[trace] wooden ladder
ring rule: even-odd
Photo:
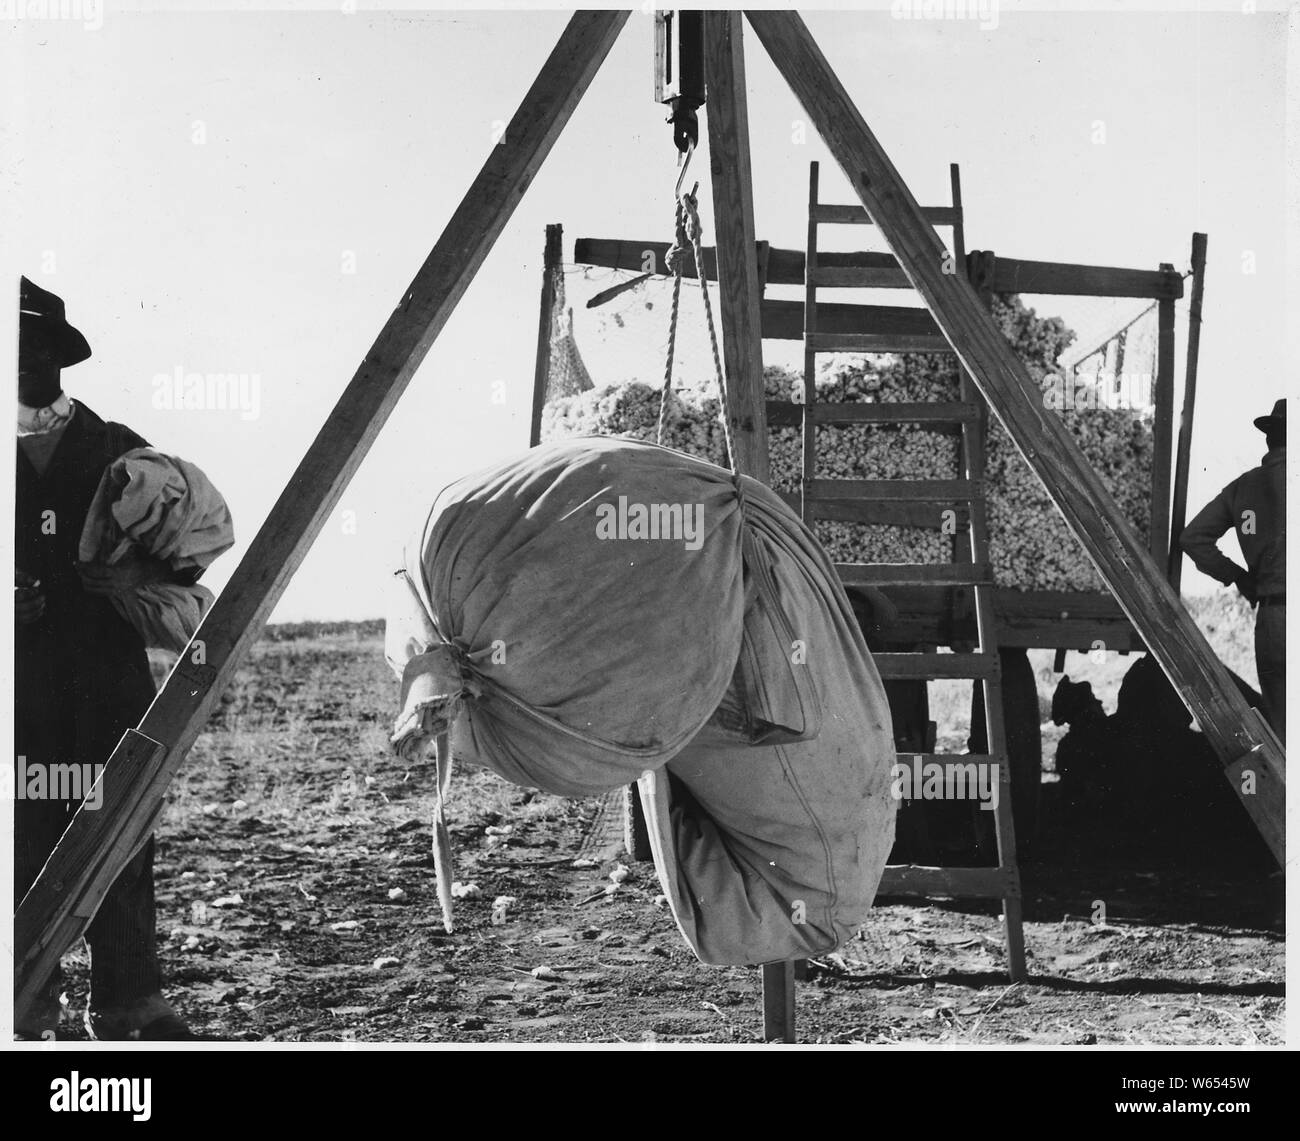
[[[845,264],[842,256],[823,266],[818,263],[818,233],[820,225],[873,224],[862,205],[828,205],[818,201],[818,162],[810,163],[809,212],[805,274],[804,372],[800,512],[810,529],[818,518],[863,523],[897,523],[928,516],[931,527],[944,510],[955,512],[954,561],[940,564],[836,564],[845,587],[944,586],[972,593],[977,641],[969,652],[874,653],[882,680],[972,679],[982,684],[987,754],[899,753],[898,764],[916,767],[928,764],[996,766],[998,797],[993,812],[998,864],[993,867],[887,866],[878,895],[1001,900],[1008,971],[1013,983],[1026,978],[1020,880],[1017,866],[1000,669],[991,596],[993,578],[989,560],[984,478],[987,407],[963,368],[958,402],[817,403],[815,377],[819,353],[953,352],[946,339],[938,332],[820,333],[817,294],[822,288],[864,288],[886,283],[881,273],[897,276],[896,270]],[[817,430],[820,426],[924,424],[960,433],[960,478],[941,480],[818,479],[817,475]],[[955,164],[951,167],[952,205],[924,210],[928,222],[953,228],[953,271],[966,272],[959,173]],[[956,792],[956,770],[945,768],[945,795]],[[906,311],[898,310],[897,327],[907,329]]]

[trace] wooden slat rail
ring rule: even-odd
[[[811,276],[812,283],[819,287],[844,288],[902,288],[907,278],[897,266],[880,267],[862,266],[841,266],[829,265],[818,267]]]
[[[964,278],[944,272],[944,249],[900,176],[863,119],[796,13],[750,10],[748,19],[907,273],[992,408],[1044,486],[1179,693],[1225,767],[1250,753],[1256,782],[1250,790],[1231,784],[1280,864],[1284,861],[1285,754],[1267,738],[1221,663],[1164,578],[1164,568],[1155,565],[1059,417],[1042,406],[1038,388]],[[1042,285],[1017,280],[1005,289],[1030,291]],[[1091,282],[1088,293],[1102,293],[1101,282]]]
[[[866,564],[838,563],[836,567],[845,585],[897,586],[904,585],[958,586],[993,585],[992,571],[987,563],[889,564],[882,563]]]
[[[576,263],[642,273],[648,269],[659,275],[670,276],[666,255],[672,243],[660,240],[639,241],[623,239],[580,238],[575,241],[575,259]],[[804,285],[805,251],[771,247],[766,250],[766,285]],[[824,265],[863,266],[891,272],[898,288],[909,288],[907,280],[892,254],[870,251],[825,254]],[[703,250],[706,274],[710,280],[716,280],[716,255],[713,247],[705,246]],[[684,276],[696,277],[693,255],[689,250],[684,259]]]
[[[943,337],[938,335],[923,335],[864,333],[819,333],[807,339],[813,351],[819,353],[949,353],[954,350]]]
[[[849,270],[870,275],[863,280],[875,288],[910,288],[905,274],[891,253],[879,251],[819,251],[813,273],[815,286],[817,275],[829,270]],[[777,248],[769,253],[769,269],[777,275],[768,279],[773,284],[789,284],[796,285],[805,283],[806,261],[805,252],[796,250],[784,250]]]
[[[963,502],[983,493],[980,481],[956,479],[946,480],[874,480],[852,479],[814,479],[807,484],[806,497],[815,500],[856,499],[888,500],[918,502]]]
[[[987,257],[992,274],[984,284],[993,292],[1006,293],[1021,292],[1051,295],[1180,299],[1183,295],[1182,277],[1154,270],[1026,260],[1000,256],[988,251],[971,251],[969,258]],[[652,256],[654,274],[669,275],[665,257],[671,243],[660,240],[581,238],[575,244],[575,261],[581,264],[646,273],[645,259]],[[913,285],[893,254],[871,251],[823,252],[819,257],[819,271],[828,267],[865,267],[881,271],[881,280],[872,282],[873,287],[910,289]],[[767,285],[803,285],[805,281],[805,251],[772,247],[767,252]],[[706,270],[711,280],[717,279],[713,249],[704,248]],[[686,276],[696,276],[692,258],[686,257]]]
[[[970,513],[966,504],[922,501],[833,499],[829,500],[809,499],[806,504],[811,518],[832,521],[876,525],[907,526],[935,530],[954,525],[960,531],[965,525]],[[782,493],[783,498],[795,511],[799,510],[801,500],[797,493]]]
[[[193,640],[203,645],[203,665],[189,652],[183,654],[142,721],[138,732],[164,747],[136,776],[136,791],[142,804],[159,798],[181,764],[219,695],[228,684],[418,367],[499,236],[630,15],[625,11],[575,12],[497,145],[491,147],[486,161],[429,256],[421,266]],[[87,908],[117,876],[129,855],[145,842],[152,819],[135,810],[128,817],[80,808],[15,916],[16,1015],[21,1018],[67,946],[85,929]],[[110,848],[116,857],[94,869],[77,865],[77,852]],[[107,768],[129,763],[130,736],[116,748]]]
[[[983,653],[874,653],[873,658],[882,679],[897,680],[983,679],[996,673],[999,668],[997,656]]]
[[[817,333],[845,334],[866,333],[940,337],[940,330],[926,309],[917,307],[851,304],[818,300]],[[804,302],[768,298],[763,300],[761,307],[763,338],[771,340],[802,340],[804,336]],[[815,270],[813,276],[820,276],[820,270]]]
[[[884,402],[868,404],[845,403],[841,404],[819,404],[813,409],[814,420],[819,423],[836,425],[909,423],[928,426],[958,425],[974,421],[978,415],[978,408],[970,402]]]
[[[1025,592],[995,588],[991,593],[999,645],[1033,648],[1061,644],[1073,649],[1090,650],[1098,640],[1112,650],[1125,652],[1145,650],[1145,646],[1116,601],[1108,594],[1049,592]],[[901,643],[943,645],[970,639],[971,633],[961,638],[951,625],[951,591],[935,586],[891,587],[889,597],[899,611],[895,639]],[[880,519],[894,525],[906,524],[906,520]],[[880,505],[885,507],[916,505]]]
[[[874,221],[865,208],[859,205],[850,204],[846,205],[821,203],[814,207],[813,216],[818,223],[875,225]],[[952,207],[922,207],[922,215],[933,225],[952,225],[959,217],[959,212]]]
[[[767,400],[765,409],[767,421],[769,428],[792,427],[798,427],[802,425],[803,405],[802,401],[781,401]]]
[[[928,898],[978,898],[999,899],[1019,893],[1019,877],[1015,868],[981,867],[968,868],[891,865],[885,867],[876,896],[922,896]]]
[[[925,424],[928,430],[951,428],[973,421],[978,415],[978,408],[970,402],[892,402],[870,403],[830,403],[818,402],[812,409],[813,420],[819,424],[843,426],[865,424]],[[765,404],[769,426],[798,426],[802,423],[803,405],[792,401],[769,401]]]
[[[993,275],[987,284],[992,293],[1020,293],[1106,297],[1124,297],[1175,300],[1183,296],[1182,278],[1177,273],[1160,270],[1153,271],[1025,260],[996,256]]]

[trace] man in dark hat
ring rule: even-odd
[[[1225,487],[1186,527],[1181,536],[1181,547],[1202,572],[1229,586],[1235,584],[1252,605],[1258,604],[1255,633],[1255,655],[1265,714],[1278,737],[1285,742],[1285,529],[1286,399],[1278,399],[1271,414],[1255,418],[1254,425],[1265,433],[1267,452],[1259,466],[1247,472]],[[1218,549],[1217,542],[1222,535],[1234,528],[1247,566],[1243,569]]]
[[[104,421],[80,401],[73,403],[62,390],[61,371],[92,355],[85,337],[65,320],[63,300],[23,278],[20,286],[18,444],[16,498],[15,750],[26,774],[67,772],[105,763],[125,729],[136,726],[156,692],[142,638],[114,607],[111,595],[151,582],[176,579],[165,563],[132,557],[114,567],[78,564],[78,545],[88,510],[105,468],[125,452],[147,444],[126,426]],[[193,1037],[163,997],[156,949],[152,837],[108,892],[87,934],[91,955],[91,992],[85,1021],[95,1038],[160,1040]],[[21,900],[60,838],[79,802],[47,798],[70,790],[42,784],[15,790],[15,896]],[[49,1038],[58,1028],[60,978],[56,970],[38,1007],[17,1030],[21,1037]]]

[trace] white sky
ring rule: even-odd
[[[229,497],[240,541],[204,581],[221,586],[487,155],[496,122],[509,119],[568,17],[562,12],[381,13],[363,12],[105,12],[102,28],[26,18],[3,29],[5,281],[24,273],[62,295],[96,355],[64,375],[66,389],[105,416],[126,421],[158,447],[200,463]],[[949,161],[961,162],[969,246],[1030,259],[1186,269],[1193,229],[1209,232],[1209,259],[1190,511],[1263,454],[1262,439],[1249,423],[1285,391],[1285,17],[1277,11],[1099,13],[1022,11],[1003,3],[992,31],[971,20],[892,20],[888,10],[805,14],[829,60],[921,202],[946,202]],[[526,447],[544,224],[563,222],[569,258],[575,236],[669,239],[675,152],[651,92],[651,18],[638,11],[350,488],[337,515],[328,525],[276,611],[276,619],[379,616],[385,580],[412,525],[445,481]],[[820,140],[791,141],[800,107],[746,30],[757,235],[779,246],[804,246],[808,161],[821,160],[826,198],[844,186]],[[258,374],[261,413],[152,409],[154,375],[183,372]],[[638,358],[628,369],[656,376],[662,362]],[[1184,588],[1202,590],[1208,581],[1191,572]],[[1093,142],[1095,120],[1105,121],[1106,143]],[[696,165],[708,204],[707,160]],[[341,272],[349,251],[357,272]]]

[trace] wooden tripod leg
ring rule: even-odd
[[[83,832],[74,833],[70,828],[57,847],[61,857],[59,874],[74,882],[84,881],[86,886],[37,936],[32,951],[35,960],[31,967],[16,973],[15,1025],[21,1024],[31,1002],[42,989],[65,949],[86,930],[119,872],[146,841],[161,808],[161,794],[145,798],[135,794],[142,776],[160,761],[165,751],[161,743],[128,729],[114,753],[117,763],[104,769],[98,780],[97,811],[88,814],[136,821],[139,839],[123,832],[103,843]],[[46,878],[53,858],[40,875]],[[112,874],[96,874],[108,867]],[[58,888],[62,884],[56,879],[51,886]]]
[[[719,303],[723,335],[724,380],[736,455],[730,458],[735,471],[766,482],[769,474],[760,313],[760,290],[757,266],[741,13],[721,10],[705,13],[705,73],[708,86],[707,119],[716,240]],[[795,1041],[794,1007],[795,973],[793,961],[763,965],[764,1040]]]
[[[797,13],[753,10],[746,14],[759,39],[813,122],[914,287],[1032,470],[1040,480],[1128,617],[1159,662],[1225,767],[1248,754],[1253,781],[1233,786],[1280,865],[1285,861],[1285,753],[1259,732],[1248,705],[1154,561],[1059,417],[1043,407],[1041,392],[963,276],[945,272],[946,252],[907,186],[853,104]]]
[[[705,68],[708,90],[706,113],[716,236],[718,290],[723,339],[724,376],[732,422],[731,433],[737,454],[731,461],[735,470],[766,483],[768,476],[768,447],[761,336],[760,293],[757,264],[741,13],[717,10],[705,13]]]
[[[158,803],[216,701],[233,675],[420,364],[503,229],[630,15],[625,11],[577,11],[430,254],[395,309],[191,643],[143,719],[138,731],[164,748],[136,773],[125,801],[133,807],[128,815],[79,810],[15,916],[16,1016],[21,1017],[65,949],[89,923],[85,901],[101,898],[132,852],[144,842],[153,811],[135,808]],[[108,851],[114,858],[89,862],[74,855]],[[125,740],[109,759],[109,769],[126,758]]]

